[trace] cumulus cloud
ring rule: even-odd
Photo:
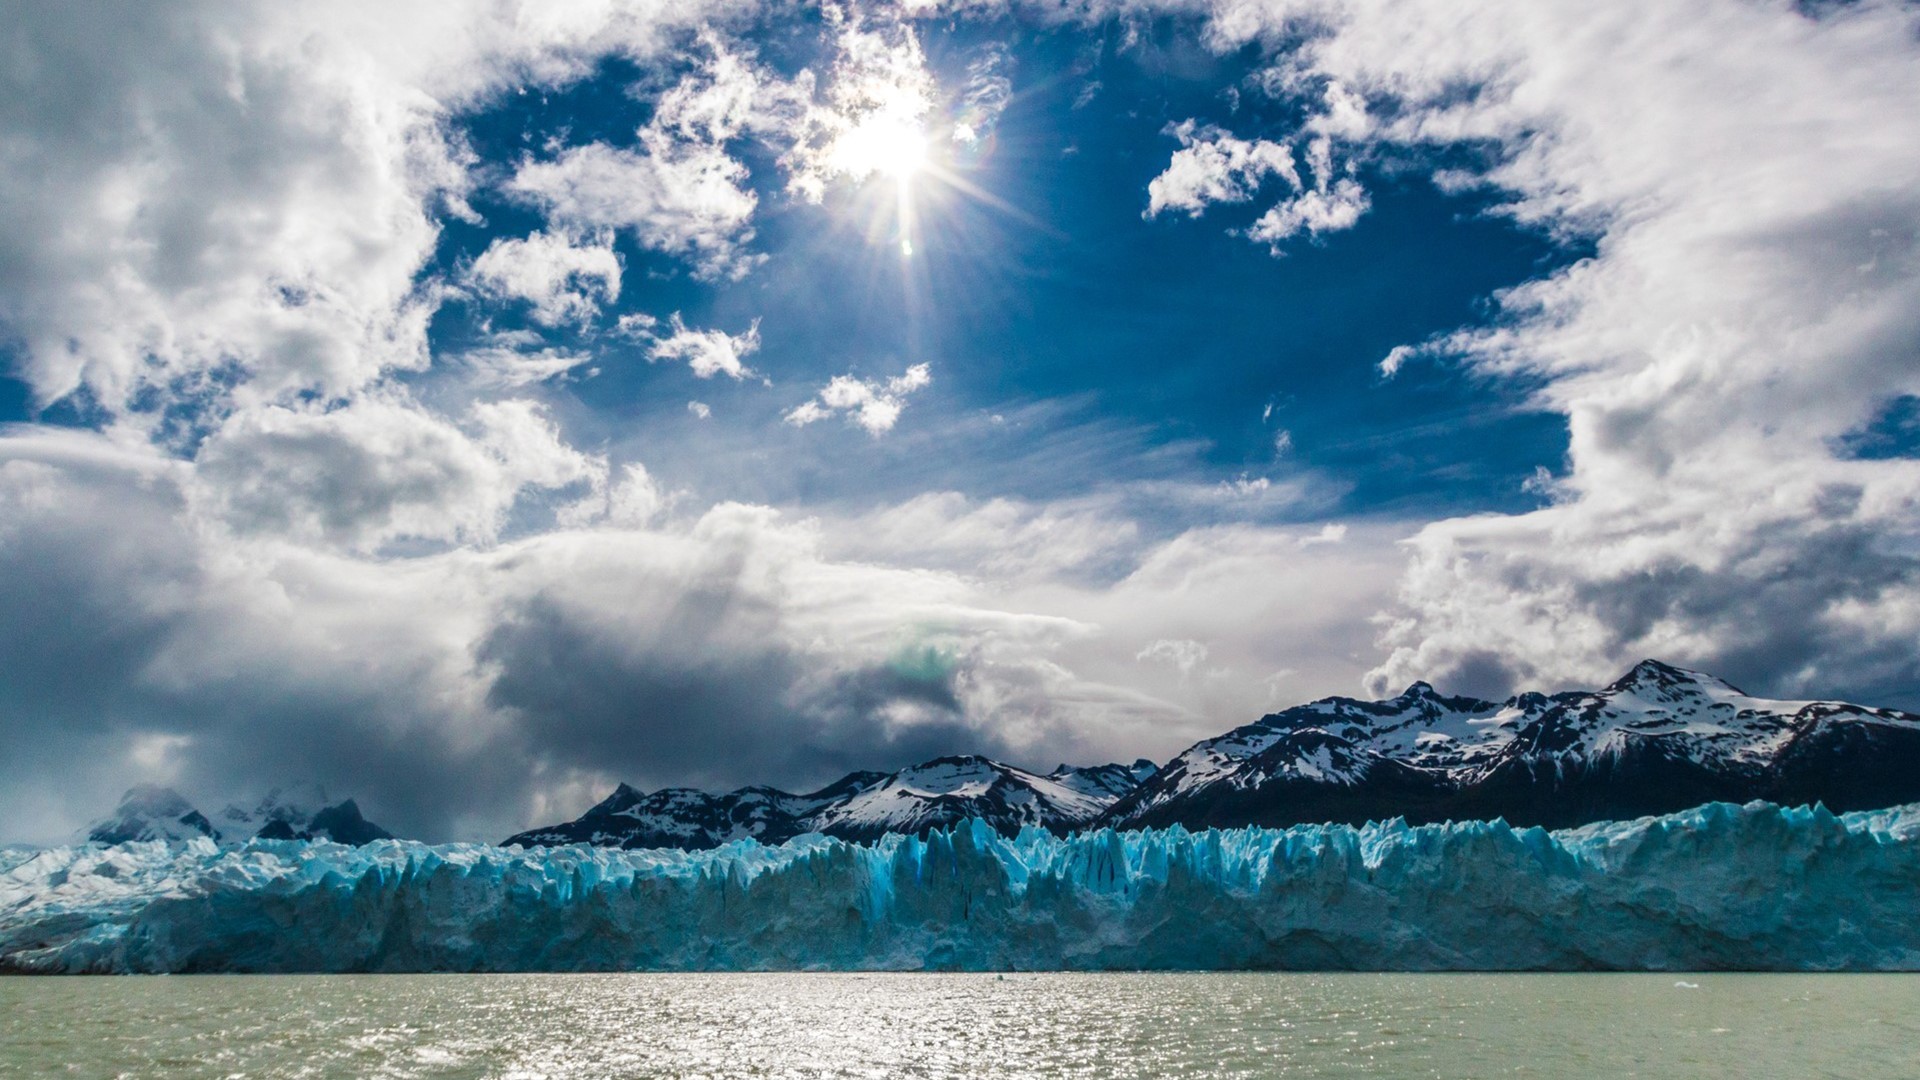
[[[794,426],[805,426],[839,413],[845,415],[849,421],[877,437],[891,430],[897,422],[905,406],[908,395],[931,384],[930,366],[923,363],[911,366],[901,375],[883,380],[860,380],[850,374],[835,377],[812,399],[789,411],[783,419]]]
[[[482,296],[502,300],[524,300],[532,303],[530,315],[535,322],[548,327],[591,321],[599,312],[601,304],[618,300],[621,281],[621,263],[612,248],[612,235],[604,233],[584,240],[541,230],[524,239],[502,238],[494,241],[470,267],[467,279]]]
[[[554,159],[522,163],[505,190],[543,208],[550,222],[572,229],[629,229],[644,246],[693,260],[700,276],[711,278],[737,277],[753,264],[739,248],[754,235],[749,225],[758,198],[744,186],[747,168],[716,145],[680,143],[657,131],[642,131],[637,148],[628,149],[597,142],[566,149]]]
[[[1370,198],[1359,183],[1349,178],[1341,178],[1327,188],[1309,190],[1269,208],[1246,232],[1249,238],[1278,248],[1281,243],[1303,232],[1314,237],[1351,228],[1370,207]]]
[[[32,77],[12,80],[4,119],[8,163],[0,172],[0,197],[10,209],[0,227],[0,320],[24,345],[25,374],[44,401],[84,388],[116,408],[145,384],[245,356],[267,388],[316,385],[337,391],[364,382],[384,366],[418,366],[424,357],[423,325],[411,300],[414,275],[436,232],[425,202],[431,191],[461,186],[456,150],[438,135],[433,114],[405,101],[378,76],[356,81],[286,57],[287,37],[263,11],[138,4],[99,20],[111,33],[96,33],[75,13],[52,8],[16,11],[1,30],[8,55],[31,59]],[[320,57],[339,57],[353,48],[331,34],[311,40]]]
[[[1364,99],[1335,80],[1324,87],[1319,110],[1311,114],[1300,130],[1308,136],[1305,154],[1312,183],[1303,183],[1291,145],[1278,141],[1241,139],[1213,125],[1201,126],[1191,119],[1169,126],[1166,132],[1182,142],[1164,171],[1149,183],[1147,218],[1172,209],[1197,218],[1212,204],[1251,201],[1267,177],[1279,177],[1295,193],[1270,207],[1243,233],[1250,239],[1268,245],[1277,256],[1284,242],[1303,233],[1313,238],[1351,228],[1370,207],[1371,197],[1351,173],[1353,162],[1337,163],[1334,139],[1359,140],[1373,129]],[[1297,81],[1297,73],[1287,69],[1272,79],[1276,92],[1286,93]]]
[[[422,3],[398,12],[352,1],[320,11],[188,3],[123,5],[109,13],[49,5],[14,12],[0,32],[6,54],[23,59],[0,119],[8,159],[0,172],[0,201],[10,208],[0,227],[0,323],[18,347],[22,373],[43,403],[83,390],[101,408],[128,411],[170,385],[220,369],[223,384],[254,401],[310,391],[333,397],[427,362],[425,328],[436,298],[416,280],[437,239],[439,213],[464,214],[472,159],[446,118],[514,82],[548,86],[581,76],[602,55],[652,56],[681,28],[704,19],[707,5],[605,5],[532,13],[526,6]]]
[[[749,171],[729,147],[749,135],[784,149],[799,139],[811,106],[813,83],[810,71],[785,80],[760,64],[752,54],[732,46],[718,33],[707,27],[698,35],[701,51],[693,69],[651,100],[652,115],[628,147],[597,141],[569,147],[550,159],[524,161],[504,185],[506,193],[543,208],[551,222],[573,230],[625,229],[645,247],[691,260],[697,277],[709,280],[739,279],[765,259],[747,249],[755,234],[750,224],[759,200],[748,187]]]
[[[808,70],[786,80],[759,63],[756,57],[708,28],[698,36],[704,53],[693,72],[682,78],[654,101],[654,116],[648,127],[718,146],[749,135],[780,143],[791,139],[811,103],[814,79]]]
[[[604,477],[604,466],[564,444],[552,424],[533,403],[513,400],[475,404],[464,429],[401,400],[367,398],[333,411],[267,407],[237,413],[200,448],[194,494],[215,518],[244,533],[263,533],[358,550],[373,550],[396,539],[484,543],[495,539],[505,516],[524,489],[592,485]]]
[[[1651,2],[1590,7],[1383,0],[1341,6],[1223,1],[1208,6],[1210,39],[1222,50],[1258,41],[1271,50],[1274,87],[1325,87],[1317,134],[1355,154],[1465,149],[1434,176],[1445,189],[1495,192],[1512,219],[1592,244],[1594,256],[1501,295],[1494,325],[1396,349],[1382,366],[1389,375],[1415,354],[1458,358],[1488,376],[1522,378],[1539,387],[1538,404],[1566,415],[1572,444],[1566,470],[1545,487],[1554,504],[1531,514],[1444,521],[1420,533],[1372,686],[1384,689],[1418,674],[1493,693],[1522,684],[1590,682],[1645,654],[1694,663],[1768,690],[1910,699],[1920,675],[1909,641],[1920,598],[1920,464],[1907,457],[1855,460],[1846,439],[1920,384],[1912,359],[1920,339],[1920,69],[1913,62],[1913,9],[1883,2],[1814,8],[1722,2],[1678,8]],[[1361,207],[1329,152],[1316,169],[1328,201],[1279,209],[1267,228],[1276,237],[1347,222]]]
[[[1143,216],[1152,217],[1171,209],[1198,217],[1211,203],[1244,202],[1252,198],[1267,177],[1279,177],[1296,190],[1302,184],[1289,145],[1269,141],[1239,139],[1214,126],[1200,126],[1190,118],[1169,127],[1167,133],[1178,139],[1183,147],[1174,154],[1167,168],[1148,184],[1149,205]]]

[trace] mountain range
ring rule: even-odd
[[[1298,706],[1190,747],[1109,808],[1097,823],[1116,827],[1286,825],[1308,822],[1358,823],[1401,816],[1413,823],[1502,818],[1512,825],[1555,828],[1673,812],[1713,801],[1745,802],[1757,799],[1788,805],[1822,802],[1833,811],[1873,809],[1920,800],[1920,715],[1830,701],[1785,701],[1757,698],[1712,676],[1647,659],[1602,690],[1520,694],[1499,702],[1443,695],[1422,681],[1387,701],[1365,701],[1336,697]]]
[[[1059,833],[1091,828],[1286,826],[1405,818],[1411,823],[1502,818],[1514,826],[1562,827],[1673,812],[1714,801],[1822,802],[1836,812],[1920,802],[1920,715],[1836,702],[1756,699],[1717,677],[1648,659],[1597,692],[1523,693],[1499,702],[1441,694],[1424,681],[1380,702],[1333,696],[1285,710],[1188,748],[1168,762],[1056,769],[1045,776],[979,757],[945,757],[890,774],[858,772],[809,795],[756,786],[718,795],[679,787],[645,794],[625,784],[577,820],[518,833],[503,844],[565,844],[702,849],[749,837],[773,844],[808,831],[859,841],[891,832],[916,833],[974,816],[1009,835],[1030,824]]]
[[[85,841],[107,844],[152,840],[185,840],[203,836],[221,844],[239,844],[251,839],[311,840],[320,839],[356,845],[393,837],[390,832],[366,820],[353,798],[330,804],[324,790],[313,786],[277,788],[251,806],[232,802],[211,819],[174,790],[156,785],[139,785],[126,792],[114,813],[84,829]]]
[[[1386,701],[1331,697],[1287,709],[1189,747],[1169,761],[1058,768],[1043,774],[977,756],[943,757],[894,772],[855,772],[815,792],[796,794],[761,785],[718,794],[683,787],[644,792],[624,784],[575,820],[526,830],[501,842],[531,847],[579,843],[628,848],[708,849],[748,837],[772,845],[809,832],[864,842],[891,833],[919,833],[976,818],[1009,836],[1030,825],[1061,834],[1092,828],[1284,826],[1403,818],[1413,823],[1502,818],[1511,825],[1556,828],[1675,812],[1710,802],[1822,803],[1839,813],[1920,802],[1920,715],[1831,701],[1786,701],[1757,698],[1713,676],[1648,659],[1601,690],[1521,694],[1499,701],[1447,695],[1420,681]],[[223,844],[254,839],[326,839],[359,845],[391,834],[365,819],[352,799],[330,805],[320,790],[276,791],[252,806],[230,805],[210,819],[170,789],[142,786],[129,791],[116,812],[86,831],[95,843],[207,836]]]
[[[751,787],[717,795],[679,787],[646,794],[624,784],[577,820],[518,833],[502,843],[530,846],[581,843],[625,847],[711,848],[736,839],[752,838],[771,845],[811,831],[851,840],[870,840],[889,833],[916,833],[977,817],[1004,834],[1031,825],[1062,833],[1091,823],[1155,771],[1151,761],[1076,768],[1063,765],[1045,776],[978,756],[943,757],[892,773],[856,772],[819,791],[797,795],[766,787]]]

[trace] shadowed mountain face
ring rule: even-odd
[[[571,843],[699,849],[749,837],[773,844],[808,831],[853,839],[916,832],[977,816],[1007,835],[1029,824],[1060,833],[1089,828],[1279,826],[1405,818],[1414,823],[1502,818],[1517,826],[1562,827],[1672,812],[1714,801],[1822,802],[1838,812],[1920,801],[1920,716],[1846,703],[1760,700],[1715,677],[1648,660],[1602,690],[1520,695],[1501,702],[1444,695],[1423,682],[1384,702],[1332,697],[1278,713],[1193,746],[1157,769],[1150,763],[1057,769],[1044,776],[977,757],[943,758],[891,774],[858,772],[821,791],[799,796],[760,786],[718,795],[679,788],[644,794],[626,785],[574,822],[531,830],[505,841],[526,845]]]

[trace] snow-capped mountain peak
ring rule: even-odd
[[[301,784],[273,788],[249,808],[238,802],[230,803],[215,816],[214,821],[223,837],[237,842],[262,834],[264,829],[292,834],[307,830],[316,814],[330,805],[325,789],[315,784]]]
[[[160,785],[142,784],[129,789],[111,815],[89,826],[82,834],[86,841],[107,844],[156,840],[185,840],[197,837],[219,837],[216,828],[178,792]]]
[[[324,789],[315,785],[275,788],[249,808],[240,802],[231,802],[211,820],[173,789],[143,783],[127,790],[114,814],[90,826],[84,833],[86,841],[107,844],[149,840],[182,840],[202,836],[224,845],[239,845],[251,840],[328,839],[347,844],[361,844],[393,835],[365,819],[352,798],[329,806]]]
[[[1144,757],[1129,765],[1114,763],[1092,766],[1070,766],[1063,763],[1047,774],[1047,778],[1094,797],[1118,798],[1128,793],[1158,770],[1158,766]]]
[[[1684,697],[1700,694],[1747,696],[1745,692],[1718,677],[1646,658],[1602,690],[1602,694],[1632,693],[1654,697],[1665,696]]]
[[[1417,821],[1503,817],[1517,824],[1568,825],[1677,810],[1711,800],[1825,801],[1836,808],[1874,808],[1920,797],[1920,717],[1842,704],[1758,699],[1713,676],[1648,659],[1600,690],[1520,694],[1499,703],[1444,695],[1420,682],[1394,698],[1374,703],[1336,697],[1302,705],[1191,747],[1108,811],[1102,822],[1121,826],[1286,824],[1404,817]]]
[[[856,772],[819,791],[797,795],[759,786],[716,795],[690,789],[670,789],[643,795],[625,784],[577,820],[518,833],[503,843],[527,845],[581,843],[629,847],[711,848],[746,836],[773,844],[803,833],[818,832],[846,839],[868,839],[890,833],[919,832],[977,818],[1008,834],[1030,825],[1061,832],[1087,825],[1154,770],[1151,763],[1060,768],[1045,776],[972,754],[932,759],[891,773]]]

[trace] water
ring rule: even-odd
[[[632,975],[227,976],[52,979],[0,978],[0,1076],[139,1077],[452,1077],[527,1078],[679,1077],[1707,1077],[1774,1078],[1920,1076],[1920,976],[1118,974],[1007,975]]]

